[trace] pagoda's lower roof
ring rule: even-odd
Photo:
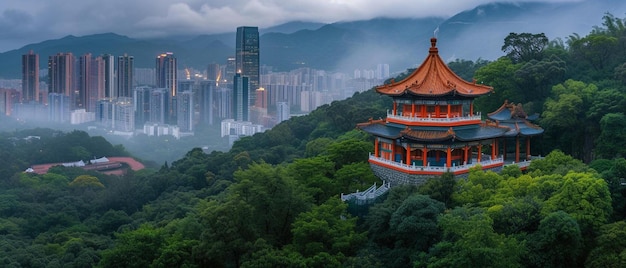
[[[503,137],[511,130],[506,127],[483,124],[470,126],[444,128],[438,127],[411,127],[394,124],[390,124],[378,121],[378,122],[365,123],[357,125],[357,128],[376,136],[392,139],[404,138],[410,140],[424,142],[441,142],[450,140],[467,141],[472,141]]]
[[[541,135],[544,131],[543,129],[525,120],[521,121],[510,121],[498,122],[499,125],[506,127],[510,130],[505,133],[505,136],[519,136],[517,135],[526,136],[532,136]]]

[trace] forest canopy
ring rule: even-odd
[[[177,161],[116,177],[69,167],[54,167],[46,174],[22,173],[30,164],[84,160],[105,155],[129,155],[123,147],[111,145],[103,137],[92,137],[81,131],[63,133],[43,128],[0,134],[0,229],[0,267],[415,267],[626,267],[626,236],[624,218],[626,211],[625,111],[626,89],[626,21],[607,13],[602,24],[585,36],[574,34],[565,40],[550,40],[543,33],[511,33],[503,42],[504,56],[492,62],[456,60],[449,67],[495,88],[495,92],[476,101],[477,110],[491,112],[507,100],[522,104],[527,112],[540,114],[538,123],[547,131],[540,142],[533,144],[544,157],[533,161],[524,174],[517,167],[506,167],[499,173],[475,169],[464,179],[448,174],[430,179],[425,185],[394,187],[372,206],[356,209],[338,197],[382,182],[372,174],[366,157],[373,149],[372,137],[355,129],[355,124],[384,116],[392,100],[370,90],[316,109],[307,116],[295,117],[266,132],[242,138],[227,152],[215,151],[208,153],[197,147]]]

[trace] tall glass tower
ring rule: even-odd
[[[172,52],[169,52],[158,55],[156,59],[156,84],[157,88],[165,88],[169,91],[168,93],[167,118],[166,123],[171,124],[176,123],[176,114],[177,110],[176,106],[178,90],[177,86],[177,61]]]
[[[34,53],[31,49],[27,54],[22,55],[22,94],[21,103],[27,103],[31,101],[39,102],[39,55]]]
[[[132,97],[133,93],[134,71],[134,57],[126,54],[122,56],[118,56],[117,65],[117,97]]]
[[[249,86],[250,105],[255,103],[255,92],[259,87],[260,60],[259,53],[259,32],[257,27],[242,26],[237,28],[236,41],[235,71],[242,76],[248,77],[250,85]]]

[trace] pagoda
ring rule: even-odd
[[[435,38],[431,38],[431,45],[427,57],[422,64],[404,79],[377,86],[376,91],[393,99],[393,107],[387,111],[387,118],[357,124],[357,128],[375,136],[374,153],[369,155],[369,163],[375,175],[392,185],[405,184],[421,184],[429,178],[450,172],[457,176],[462,176],[468,173],[471,167],[479,166],[484,170],[499,170],[504,166],[507,153],[507,144],[511,144],[508,149],[516,152],[514,159],[506,164],[526,163],[530,158],[530,137],[539,135],[544,131],[530,122],[518,110],[510,109],[511,104],[506,103],[495,112],[489,114],[490,119],[483,121],[481,113],[474,110],[474,99],[492,93],[492,87],[463,80],[451,70],[439,56]],[[520,160],[520,139],[526,139],[525,157]]]

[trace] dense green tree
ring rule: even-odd
[[[332,198],[323,204],[315,207],[310,211],[300,214],[292,225],[293,241],[291,246],[305,258],[306,267],[338,267],[340,263],[344,261],[346,257],[355,255],[359,247],[365,242],[366,238],[365,233],[358,232],[356,229],[356,222],[357,218],[353,217],[347,213],[347,205],[337,198]]]
[[[541,220],[538,230],[529,237],[528,245],[530,250],[528,258],[530,263],[535,267],[574,267],[578,266],[577,259],[583,247],[583,241],[577,221],[568,214],[562,211],[557,211],[551,213]]]
[[[494,93],[479,98],[475,100],[476,109],[479,110],[489,112],[494,111],[500,107],[506,100],[517,102],[526,98],[526,94],[522,89],[520,83],[516,78],[515,73],[521,68],[521,64],[514,64],[510,58],[502,57],[477,70],[475,76],[477,83],[488,85],[494,87]]]
[[[452,196],[456,182],[454,174],[450,172],[445,172],[442,176],[429,179],[424,184],[420,186],[418,191],[420,194],[427,195],[431,198],[441,202],[448,208],[451,204],[452,200]]]
[[[417,267],[521,267],[520,259],[526,252],[524,245],[513,238],[500,234],[495,233],[492,227],[492,221],[481,209],[470,209],[466,207],[458,207],[445,214],[439,219],[439,225],[443,232],[443,239],[432,248],[428,255],[424,255],[421,259],[415,263]]]
[[[306,186],[306,190],[315,200],[316,205],[324,202],[339,191],[337,185],[337,183],[333,178],[335,171],[335,164],[326,157],[322,156],[297,159],[287,167],[299,183]]]
[[[488,64],[489,62],[488,60],[480,59],[480,58],[475,61],[460,59],[456,59],[453,61],[447,63],[448,67],[456,74],[462,78],[467,81],[472,81],[474,78],[475,71]]]
[[[549,41],[544,33],[537,34],[525,33],[510,33],[504,40],[504,44],[502,47],[502,51],[506,53],[507,57],[516,63],[521,62],[526,62],[532,60],[541,60],[543,56],[543,51],[547,48]]]
[[[596,246],[589,255],[585,263],[585,267],[602,267],[611,268],[624,267],[626,264],[626,222],[622,221],[619,221],[614,223],[604,225],[600,228],[600,232],[596,239]]]
[[[600,121],[601,134],[599,136],[596,142],[596,150],[599,157],[609,158],[626,156],[626,130],[626,116],[621,113],[609,113],[604,115]]]
[[[608,221],[612,213],[611,198],[607,183],[595,173],[581,173],[571,172],[563,177],[562,186],[551,196],[546,201],[541,212],[545,215],[561,210],[570,214],[579,224],[584,236],[588,236],[593,235],[593,230],[595,230]]]
[[[236,171],[234,175],[237,183],[232,185],[229,189],[229,194],[234,198],[240,199],[251,206],[252,210],[249,216],[254,220],[250,222],[255,224],[259,234],[261,234],[264,239],[273,244],[282,245],[287,244],[291,237],[290,226],[297,215],[307,209],[311,200],[305,189],[288,175],[285,168],[281,167],[273,167],[265,163],[251,165],[249,169]]]
[[[155,259],[159,258],[160,252],[160,248],[164,242],[164,238],[162,230],[148,225],[143,225],[138,229],[130,232],[126,232],[116,235],[116,246],[102,253],[102,261],[98,264],[102,267],[149,267]]]

